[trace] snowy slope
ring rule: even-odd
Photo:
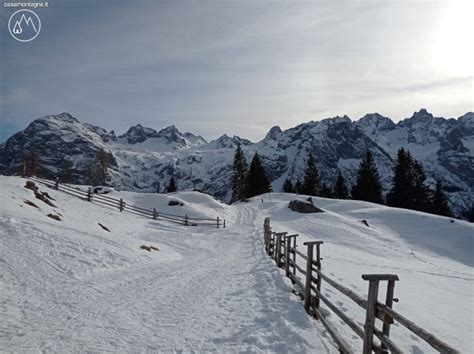
[[[273,230],[299,233],[298,242],[302,250],[304,240],[323,239],[323,271],[364,296],[367,292],[367,283],[360,278],[363,273],[396,273],[401,277],[394,292],[401,302],[395,304],[396,309],[463,352],[472,352],[474,225],[462,221],[367,203],[316,198],[315,203],[326,211],[321,214],[299,214],[288,210],[287,205],[294,195],[272,193],[257,197],[248,202],[225,205],[202,193],[182,192],[166,195],[113,191],[113,195],[140,206],[209,217],[221,216],[227,219],[228,228],[188,227],[138,217],[101,206],[43,187],[55,200],[56,207],[47,206],[24,187],[25,180],[17,177],[0,177],[0,319],[0,347],[9,351],[134,351],[295,352],[327,353],[338,351],[320,323],[308,318],[299,299],[291,293],[292,285],[264,252],[262,228],[264,218],[270,216]],[[433,353],[429,347],[398,326],[393,326],[391,335],[407,353]],[[352,302],[323,283],[323,292],[362,324],[364,317],[363,309],[353,307]],[[331,314],[330,319],[358,351],[361,342]],[[156,246],[161,250],[149,253],[138,248],[142,244]],[[183,207],[167,207],[170,198],[184,201]],[[45,215],[52,212],[62,215],[62,221],[51,220]],[[111,229],[110,233],[97,226],[99,222]],[[25,199],[34,202],[39,208],[24,204]]]
[[[23,187],[25,180],[13,177],[0,177],[1,204],[0,209],[0,339],[0,348],[9,352],[132,351],[151,351],[288,352],[336,352],[330,340],[325,337],[319,324],[309,319],[297,299],[290,292],[291,288],[263,255],[259,230],[254,227],[257,215],[249,208],[224,206],[201,193],[176,193],[171,197],[185,201],[186,212],[198,215],[220,215],[227,218],[232,226],[224,230],[206,227],[186,227],[137,217],[102,207],[56,191],[44,189],[55,199],[56,209],[34,198],[32,192]],[[135,202],[163,207],[154,195],[136,194]],[[138,248],[143,244],[156,246],[161,250],[149,253]],[[52,212],[61,214],[62,221],[51,220],[46,215]],[[38,209],[25,204],[27,199],[38,205]],[[110,233],[100,228],[98,222],[110,228]],[[133,193],[121,195],[131,201]]]
[[[367,202],[314,198],[315,204],[326,212],[319,214],[300,214],[290,211],[287,207],[289,201],[295,199],[294,195],[271,193],[251,200],[262,215],[271,217],[272,230],[299,234],[298,244],[301,249],[305,249],[302,242],[310,240],[323,240],[322,251],[322,268],[325,273],[366,297],[368,283],[360,278],[362,274],[385,273],[398,274],[400,279],[395,288],[395,296],[401,300],[393,305],[395,309],[464,353],[474,352],[473,324],[474,320],[473,302],[474,298],[474,225],[463,221],[402,209],[385,207]],[[391,335],[404,351],[412,353],[432,353],[433,349],[399,325],[391,329]],[[348,315],[357,315],[358,322],[363,326],[364,314],[360,308],[323,282],[323,294],[341,306]],[[360,348],[360,340],[344,325],[342,332],[350,339],[354,348]],[[341,326],[341,321],[333,314],[330,321]],[[385,298],[385,289],[382,285],[379,299]],[[369,227],[363,224],[361,220],[367,220]]]

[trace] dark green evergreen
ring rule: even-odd
[[[333,194],[334,198],[339,199],[348,199],[349,195],[349,192],[344,178],[342,175],[341,171],[339,171],[338,176],[336,180],[336,182],[333,188]]]
[[[431,191],[426,184],[426,174],[424,170],[423,165],[411,156],[410,152],[406,150],[403,147],[398,150],[396,163],[394,169],[394,175],[392,181],[392,185],[391,189],[387,195],[387,205],[395,207],[406,208],[421,211],[429,212],[431,208]]]
[[[169,183],[166,188],[166,193],[170,193],[178,191],[177,190],[177,186],[176,181],[174,177],[171,177]]]
[[[471,208],[468,214],[468,216],[467,220],[470,222],[474,223],[474,205],[472,206],[471,207]]]
[[[246,180],[248,171],[248,167],[246,159],[240,144],[238,144],[234,155],[233,167],[232,188],[232,201],[241,200],[245,199],[246,189]]]
[[[377,203],[383,203],[382,190],[381,186],[379,173],[376,166],[371,152],[367,150],[366,156],[362,160],[359,166],[356,183],[352,189],[352,198],[354,199]]]
[[[321,189],[319,195],[320,196],[324,198],[333,198],[333,195],[332,190],[329,186],[324,183],[321,183]]]
[[[301,194],[302,188],[302,182],[298,179],[295,184],[294,187],[294,192],[298,194]]]
[[[309,153],[305,170],[301,189],[300,193],[305,195],[316,196],[320,195],[322,186],[320,180],[319,175],[316,164],[315,159],[312,153]]]
[[[431,196],[432,192],[426,184],[426,174],[422,164],[416,160],[413,161],[412,180],[412,185],[413,189],[412,194],[412,209],[420,211],[429,212],[431,208]]]
[[[446,197],[442,189],[442,184],[440,180],[438,180],[436,186],[433,196],[432,210],[430,211],[434,214],[450,217],[452,216],[452,213]]]
[[[407,151],[402,147],[398,150],[396,163],[394,169],[394,174],[391,189],[387,195],[387,205],[395,207],[406,208],[412,208],[412,191],[413,193],[412,182],[413,159],[408,151]]]
[[[255,153],[250,165],[249,171],[247,175],[246,182],[246,191],[245,195],[248,198],[265,193],[272,191],[271,186],[265,171],[261,163],[258,153]]]
[[[295,189],[292,182],[290,178],[288,178],[284,181],[283,188],[283,192],[288,193],[294,193],[295,191]]]

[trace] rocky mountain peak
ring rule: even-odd
[[[264,140],[275,140],[282,131],[280,127],[278,126],[273,126],[268,132],[265,137]]]

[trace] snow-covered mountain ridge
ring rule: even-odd
[[[109,170],[110,184],[119,189],[151,192],[163,189],[173,175],[177,178],[180,189],[202,189],[224,200],[229,200],[232,161],[235,148],[238,142],[242,145],[248,159],[258,151],[269,174],[274,190],[279,191],[285,178],[289,176],[295,179],[302,175],[308,151],[314,151],[322,178],[325,183],[332,185],[339,168],[350,183],[354,183],[356,170],[360,160],[368,148],[373,152],[385,190],[389,188],[396,151],[402,146],[410,150],[414,156],[424,164],[430,183],[441,179],[455,211],[460,212],[470,207],[474,201],[474,113],[470,112],[456,119],[437,118],[423,108],[411,117],[395,123],[389,118],[376,113],[366,115],[355,122],[346,116],[307,122],[286,130],[275,127],[271,128],[264,139],[256,143],[236,136],[230,137],[225,134],[218,139],[208,142],[203,137],[189,133],[182,133],[174,125],[158,131],[138,124],[129,128],[127,132],[119,136],[102,128],[82,122],[67,113],[48,116],[34,120],[26,129],[10,137],[0,148],[0,174],[13,174],[21,171],[24,153],[34,148],[43,157],[44,173],[47,177],[55,177],[63,160],[70,160],[73,165],[73,182],[86,183],[88,167],[99,149],[104,149],[109,155],[111,163]]]

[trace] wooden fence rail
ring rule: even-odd
[[[60,184],[58,179],[53,181],[33,176],[28,178],[46,186],[73,196],[89,201],[116,208],[121,212],[126,212],[140,216],[150,218],[156,220],[163,220],[188,226],[196,226],[201,225],[214,226],[218,228],[222,227],[226,228],[226,223],[225,219],[221,219],[217,216],[216,218],[200,218],[190,217],[187,215],[175,215],[168,213],[161,212],[154,208],[150,210],[126,203],[122,198],[115,198],[102,194],[95,194],[90,187],[86,190],[85,190],[65,184]]]
[[[459,353],[459,352],[410,320],[393,310],[393,302],[399,302],[394,297],[395,282],[399,280],[398,276],[394,274],[362,274],[362,279],[368,281],[368,294],[365,298],[324,274],[322,270],[321,248],[323,241],[304,242],[306,253],[297,250],[296,240],[297,234],[289,235],[285,232],[273,232],[269,218],[264,219],[264,247],[266,252],[275,262],[277,266],[284,269],[285,273],[300,290],[300,295],[304,301],[304,307],[307,313],[320,320],[337,345],[341,353],[353,353],[357,352],[343,339],[332,323],[321,314],[320,305],[321,301],[363,340],[362,353],[402,353],[401,349],[390,339],[390,326],[396,321],[441,353]],[[323,294],[321,289],[323,281],[353,301],[365,310],[365,322],[363,328]],[[387,282],[386,298],[384,305],[378,301],[378,293],[381,282]],[[376,327],[376,319],[382,321],[382,330]],[[305,266],[297,264],[297,256],[304,262]],[[303,275],[302,279],[297,275]]]

